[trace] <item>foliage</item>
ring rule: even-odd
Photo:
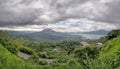
[[[38,63],[39,57],[39,56],[35,54],[31,56],[28,60],[33,62],[34,63]]]
[[[16,54],[18,51],[18,49],[14,46],[8,46],[6,47],[8,50],[9,51],[12,53]]]
[[[23,39],[12,36],[8,35],[8,33],[3,31],[0,31],[0,44],[1,44],[11,52],[15,54],[16,54],[21,46],[23,46],[23,42],[24,40]]]
[[[41,65],[47,65],[49,63],[45,60],[39,60],[38,64]]]
[[[0,69],[81,69],[80,66],[74,65],[75,66],[71,66],[64,64],[66,65],[60,65],[57,67],[51,66],[47,65],[49,66],[40,66],[35,64],[29,63],[31,62],[28,63],[19,58],[8,51],[2,46],[0,44],[0,54],[3,54],[1,55],[0,56]],[[46,60],[45,62],[43,61],[42,61],[42,64],[46,64]],[[41,60],[40,63],[41,65]]]
[[[116,67],[120,65],[120,60],[119,62],[120,58],[120,36],[118,36],[118,37],[111,40],[106,43],[105,44],[103,48],[101,54],[100,52],[99,58],[103,58],[101,59],[106,60],[104,62],[110,59],[111,59],[112,63],[111,66]]]
[[[101,38],[100,40],[103,44],[104,43],[110,40],[115,38],[120,35],[120,30],[111,30],[113,31],[109,32],[107,36]]]
[[[89,62],[86,60],[89,58],[94,60],[95,59],[96,59],[99,54],[101,47],[88,46],[84,47],[76,48],[74,51],[76,59],[77,58],[78,58],[78,62],[82,65],[84,65]]]
[[[0,47],[0,69],[36,69],[35,65],[33,65],[30,63],[25,63],[25,61],[24,61],[11,53],[8,51],[7,52],[7,48],[6,50],[1,44]]]
[[[26,47],[22,47],[21,46],[20,51],[30,55],[34,54],[34,50],[31,49]]]
[[[80,42],[78,41],[68,40],[64,40],[66,41],[63,41],[57,44],[57,46],[61,47],[62,48],[69,53],[68,54],[68,55],[73,51],[75,47],[80,46],[81,46]]]
[[[102,49],[100,53],[97,57],[96,59],[92,59],[87,55],[86,54],[86,59],[83,63],[85,64],[81,66],[83,67],[81,68],[88,69],[113,69],[117,68],[120,64],[120,60],[119,62],[120,58],[120,52],[119,54],[120,50],[120,36],[116,38],[112,40],[111,40],[106,43],[105,44]]]
[[[55,48],[55,44],[54,44],[51,42],[42,42],[34,41],[26,40],[24,43],[24,45],[35,50],[37,52],[49,51],[53,48]]]
[[[43,42],[27,40],[23,39],[8,35],[6,32],[2,31],[0,31],[0,65],[0,69],[113,69],[117,68],[119,69],[120,63],[120,35],[118,30],[114,30],[114,31],[109,33],[108,36],[104,37],[105,41],[105,43],[102,47],[94,46],[88,46],[82,47],[79,42],[79,41],[68,40],[59,42]],[[19,51],[19,50],[26,53],[31,55],[31,56],[28,60],[24,60],[14,55],[15,54]],[[48,64],[48,61],[46,60],[40,60],[40,58],[48,59],[52,59],[55,61],[51,64]],[[95,43],[95,41],[90,41],[91,43]]]
[[[48,58],[47,52],[39,52],[38,55],[39,57],[44,58]]]

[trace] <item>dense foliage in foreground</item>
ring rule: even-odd
[[[105,39],[107,39],[106,43],[102,46],[84,46],[84,47],[79,44],[79,41],[71,41],[55,42],[50,43],[50,42],[42,42],[31,41],[31,42],[24,39],[18,38],[13,36],[9,36],[6,32],[0,31],[0,69],[113,69],[117,68],[119,69],[120,63],[120,35],[116,32],[110,32],[113,33],[105,37]],[[28,54],[32,56],[27,60],[23,60],[23,59],[16,56],[18,51],[20,51]],[[47,59],[54,60],[52,63],[48,64],[48,63]],[[107,38],[110,37],[110,39]],[[40,59],[42,60],[39,60]]]

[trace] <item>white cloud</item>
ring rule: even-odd
[[[97,22],[86,19],[71,19],[69,20],[63,21],[55,24],[41,25],[33,25],[21,26],[7,27],[1,27],[0,29],[8,30],[21,31],[40,31],[47,28],[54,29],[52,30],[63,32],[84,32],[98,30],[102,29],[106,30],[110,30],[118,28],[114,25],[109,24],[105,23]]]
[[[48,27],[49,28],[53,29],[57,31],[66,32],[84,32],[98,30],[104,29],[105,30],[110,30],[118,28],[117,27],[117,26],[107,23],[98,22],[86,19],[71,19],[64,21],[54,24],[49,24]]]

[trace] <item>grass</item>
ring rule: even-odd
[[[88,69],[113,69],[117,68],[120,64],[120,36],[118,36],[118,37],[114,39],[107,42],[103,47],[101,52],[96,60],[89,61],[90,65],[89,67],[91,67]]]
[[[29,63],[27,63],[23,60],[19,58],[15,55],[11,53],[6,49],[2,46],[0,44],[0,69],[36,69],[33,67],[35,66]],[[33,66],[30,66],[31,65]]]

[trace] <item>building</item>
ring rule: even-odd
[[[102,43],[96,43],[96,46],[102,46],[104,44]]]

